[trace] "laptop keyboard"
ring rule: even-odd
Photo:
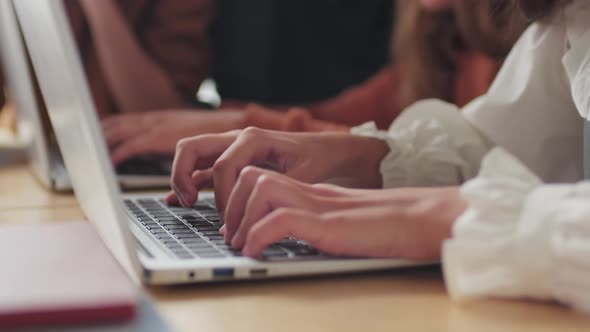
[[[219,230],[222,225],[213,200],[202,200],[192,208],[173,207],[167,206],[163,200],[149,199],[142,199],[134,200],[126,199],[124,203],[130,215],[142,225],[178,259],[213,258],[218,258],[242,256],[241,252],[232,248],[226,244]],[[265,250],[262,256],[267,260],[283,260],[309,258],[321,258],[328,257],[304,242],[291,238],[287,238],[272,245]]]

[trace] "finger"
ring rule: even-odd
[[[119,118],[121,116],[114,115],[116,116],[108,116],[105,118],[100,120],[100,125],[103,132],[105,132],[119,126],[121,122]]]
[[[197,189],[198,190],[200,190],[204,188],[213,188],[213,171],[212,167],[204,170],[198,170],[194,171],[191,177],[193,184]]]
[[[103,132],[106,142],[109,147],[112,147],[125,141],[142,133],[142,130],[135,124],[126,125],[122,124],[106,127],[103,126]]]
[[[135,114],[125,114],[109,116],[102,120],[101,121],[101,125],[104,135],[108,142],[113,142],[122,140],[126,137],[134,136],[142,131],[140,130],[147,127],[143,123],[144,118],[139,114]]]
[[[166,203],[171,206],[179,206],[180,204],[180,202],[175,192],[174,191],[170,191],[166,196],[165,199]]]
[[[323,209],[325,204],[321,198],[309,195],[309,193],[301,189],[296,181],[275,173],[273,174],[265,174],[259,177],[247,203],[243,218],[239,223],[238,228],[233,236],[231,244],[235,248],[239,248],[243,247],[249,230],[259,221],[274,210],[281,208],[297,208],[304,211],[317,212]]]
[[[310,190],[319,195],[325,196],[338,197],[352,197],[364,195],[373,195],[378,191],[374,190],[362,189],[358,189],[348,188],[332,184],[318,183],[320,184],[316,184],[310,185]]]
[[[222,134],[206,135],[197,136],[179,141],[174,159],[171,180],[171,186],[178,196],[182,205],[187,207],[192,205],[196,201],[197,195],[197,191],[192,182],[192,175],[196,167],[205,160],[214,160],[226,150],[234,141],[237,135],[236,131]],[[206,165],[207,168],[212,165]]]
[[[318,187],[295,180],[281,174],[249,166],[243,169],[228,201],[225,222],[227,226],[227,231],[225,237],[226,242],[230,242],[234,248],[241,248],[244,244],[248,232],[253,225],[269,213],[278,208],[293,208],[320,213],[336,210],[347,209],[383,204],[383,199],[376,199],[373,192],[368,195],[360,196],[342,195],[339,187],[334,186],[328,187]]]
[[[219,230],[219,231],[221,235],[225,235],[226,231],[226,227],[227,226],[223,225],[222,226]]]
[[[235,141],[219,158],[214,166],[215,197],[218,209],[224,219],[224,215],[229,197],[238,179],[240,173],[243,168],[249,165],[255,165],[267,161],[269,155],[270,145],[272,141],[264,137],[263,130],[252,128],[248,128],[242,132]]]
[[[259,176],[263,174],[261,169],[249,165],[242,170],[234,188],[231,193],[225,210],[226,212],[224,216],[224,225],[226,225],[226,230],[224,238],[227,243],[230,243],[237,229],[242,218],[248,202],[250,195],[254,188]]]
[[[377,207],[343,210],[322,214],[311,213],[292,209],[275,211],[253,226],[248,234],[246,244],[243,250],[244,254],[251,257],[257,257],[268,246],[288,236],[303,240],[325,253],[340,256],[363,257],[397,257],[417,259],[429,259],[433,257],[433,253],[442,244],[442,240],[436,238],[428,243],[422,244],[425,230],[417,222],[421,215],[409,214],[407,209],[383,206]]]
[[[122,143],[112,150],[111,157],[112,161],[116,166],[122,162],[137,156],[147,154],[154,153],[163,154],[169,152],[162,148],[157,144],[158,139],[148,134],[146,135],[141,135],[133,137],[133,138]]]
[[[327,231],[326,226],[322,221],[318,214],[295,209],[279,209],[270,214],[254,226],[248,233],[246,243],[242,251],[244,255],[255,258],[260,256],[266,247],[289,236],[294,236],[299,239],[305,240],[311,244],[321,242],[320,240]]]
[[[198,170],[194,172],[192,176],[192,180],[196,188],[208,187],[208,183],[212,182],[211,181],[212,173],[212,169],[206,170]],[[180,205],[180,201],[178,197],[174,191],[172,191],[167,194],[165,199],[167,204],[175,206]]]
[[[103,128],[110,127],[118,126],[119,124],[128,122],[130,117],[130,114],[121,114],[117,115],[112,115],[108,116],[101,120],[101,125]]]
[[[240,175],[230,195],[226,208],[225,223],[227,226],[226,241],[231,242],[240,227],[247,210],[248,206],[268,205],[267,201],[274,196],[283,197],[273,190],[277,189],[286,192],[280,188],[279,183],[284,176],[277,173],[252,166],[246,166],[240,173]],[[288,186],[286,176],[283,185]],[[269,177],[263,180],[262,176]]]

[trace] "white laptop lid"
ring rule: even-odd
[[[37,177],[47,186],[51,186],[51,157],[49,153],[49,145],[46,139],[45,133],[40,115],[40,108],[35,93],[32,73],[30,69],[27,56],[13,6],[11,1],[0,1],[0,55],[3,69],[8,88],[18,116],[18,131],[19,137],[26,145],[32,168]]]
[[[60,148],[71,179],[75,194],[85,214],[96,226],[104,241],[122,265],[135,277],[139,276],[140,266],[135,245],[123,207],[121,194],[118,187],[114,170],[102,134],[94,106],[62,1],[58,0],[14,0],[13,2],[24,37]]]

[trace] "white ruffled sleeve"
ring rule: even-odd
[[[443,248],[443,261],[445,278],[450,295],[456,299],[466,299],[478,297],[493,297],[526,298],[541,300],[555,300],[590,314],[590,183],[586,182],[574,185],[545,185],[515,158],[502,150],[496,148],[485,158],[480,175],[463,186],[462,192],[469,205],[468,210],[455,222],[453,239],[446,241]]]
[[[442,101],[433,99],[419,102],[405,110],[396,120],[388,131],[379,131],[373,123],[364,124],[351,130],[351,134],[378,138],[386,141],[390,148],[390,152],[381,163],[380,169],[383,179],[383,188],[411,186],[439,186],[460,184],[476,175],[480,165],[481,160],[493,145],[486,140],[470,123],[465,120],[456,106]]]

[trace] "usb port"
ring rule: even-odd
[[[233,278],[234,274],[234,269],[232,268],[215,268],[217,269],[213,269],[213,277],[218,278]]]
[[[250,272],[250,276],[255,277],[263,277],[267,275],[267,269],[261,268],[257,269],[251,269]]]

